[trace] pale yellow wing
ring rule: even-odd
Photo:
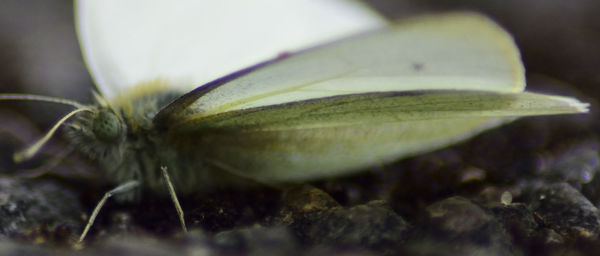
[[[524,90],[524,72],[518,50],[509,34],[488,18],[474,13],[455,13],[451,14],[416,18],[386,28],[305,51],[280,60],[216,87],[205,93],[185,112],[197,116],[206,116],[229,111],[339,95],[378,92],[424,90],[475,90],[495,92],[516,93]]]

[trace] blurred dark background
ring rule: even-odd
[[[528,90],[573,96],[592,103],[592,115],[588,115],[586,120],[594,120],[596,101],[600,95],[600,2],[592,0],[566,1],[558,0],[515,0],[493,1],[467,0],[405,0],[401,1],[369,0],[369,4],[391,20],[426,13],[456,10],[470,10],[484,13],[498,22],[513,34],[521,50],[527,73]],[[0,93],[29,93],[61,97],[86,103],[91,101],[91,91],[94,87],[81,56],[75,32],[72,6],[74,2],[66,0],[1,0],[0,5]],[[11,152],[39,138],[39,133],[46,130],[71,108],[67,106],[45,103],[2,101],[0,107],[0,152]],[[0,157],[0,166],[11,165],[10,154],[3,153]],[[581,122],[581,125],[592,131],[598,132],[597,122]]]
[[[566,1],[556,0],[516,0],[494,1],[466,0],[405,0],[401,1],[369,0],[369,4],[390,19],[399,19],[417,14],[458,10],[470,10],[484,13],[498,22],[513,34],[521,51],[527,72],[528,90],[572,96],[591,103],[593,112],[580,121],[563,124],[569,126],[579,125],[589,132],[597,133],[599,129],[595,116],[596,101],[600,96],[600,2],[592,0]],[[0,5],[0,93],[30,93],[61,97],[86,103],[91,101],[92,82],[81,56],[75,32],[72,6],[74,2],[66,0],[1,0]],[[71,107],[45,103],[4,101],[0,105],[0,146],[0,166],[12,166],[12,161],[6,152],[12,152],[39,138],[40,131],[45,131],[64,114],[69,111]],[[550,126],[564,123],[561,119],[553,118]]]
[[[72,1],[46,0],[2,0],[0,4],[0,92],[24,92],[61,97],[86,102],[90,99],[90,90],[92,83],[82,60],[75,33],[73,21]],[[16,108],[28,118],[45,127],[56,121],[64,111],[69,111],[68,107],[53,104],[27,103],[9,103],[1,102],[0,108]]]

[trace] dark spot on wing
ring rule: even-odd
[[[413,62],[411,65],[412,69],[417,72],[419,72],[423,70],[424,68],[424,64],[419,62]]]

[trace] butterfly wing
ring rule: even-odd
[[[236,132],[273,131],[311,129],[361,125],[366,123],[370,124],[404,122],[424,120],[453,119],[495,117],[510,117],[575,113],[587,111],[587,105],[569,97],[553,96],[527,92],[512,94],[480,91],[438,90],[427,91],[368,93],[338,96],[311,100],[299,101],[276,105],[231,111],[204,117],[188,118],[171,129],[180,131],[223,132],[227,131]]]
[[[197,100],[187,109],[197,116],[206,116],[222,112],[284,103],[302,100],[349,94],[394,91],[431,90],[478,90],[509,93],[522,92],[525,86],[524,72],[519,53],[510,35],[488,18],[472,13],[456,13],[441,16],[418,18],[379,30],[299,53],[253,71],[248,74],[211,89],[203,94],[201,100]]]
[[[269,182],[309,179],[345,173],[373,164],[432,150],[466,138],[486,129],[509,121],[518,116],[585,112],[587,105],[570,98],[522,92],[524,88],[524,73],[517,48],[508,34],[487,18],[468,12],[448,15],[420,18],[385,29],[304,52],[199,88],[191,92],[164,109],[157,117],[167,114],[168,118],[154,119],[168,129],[171,144],[185,152],[194,152],[197,158],[257,179]]]
[[[236,70],[308,45],[379,26],[384,23],[382,18],[360,3],[348,0],[260,0],[229,3],[214,1],[183,0],[174,2],[157,0],[85,0],[76,2],[77,27],[83,53],[90,71],[100,91],[105,97],[110,98],[127,89],[142,83],[160,79],[185,92],[214,79]]]

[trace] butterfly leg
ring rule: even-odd
[[[105,193],[103,197],[96,206],[91,215],[82,234],[81,235],[78,242],[81,243],[84,239],[87,233],[91,227],[100,210],[105,203],[107,199],[111,197],[116,194],[128,192],[140,185],[139,181],[133,180],[122,184],[111,190]]]
[[[175,191],[174,187],[171,181],[167,171],[167,167],[163,166],[162,165],[161,169],[167,185],[169,190],[169,193],[174,204],[184,233],[187,233],[187,230],[184,218],[184,214],[177,197]]]

